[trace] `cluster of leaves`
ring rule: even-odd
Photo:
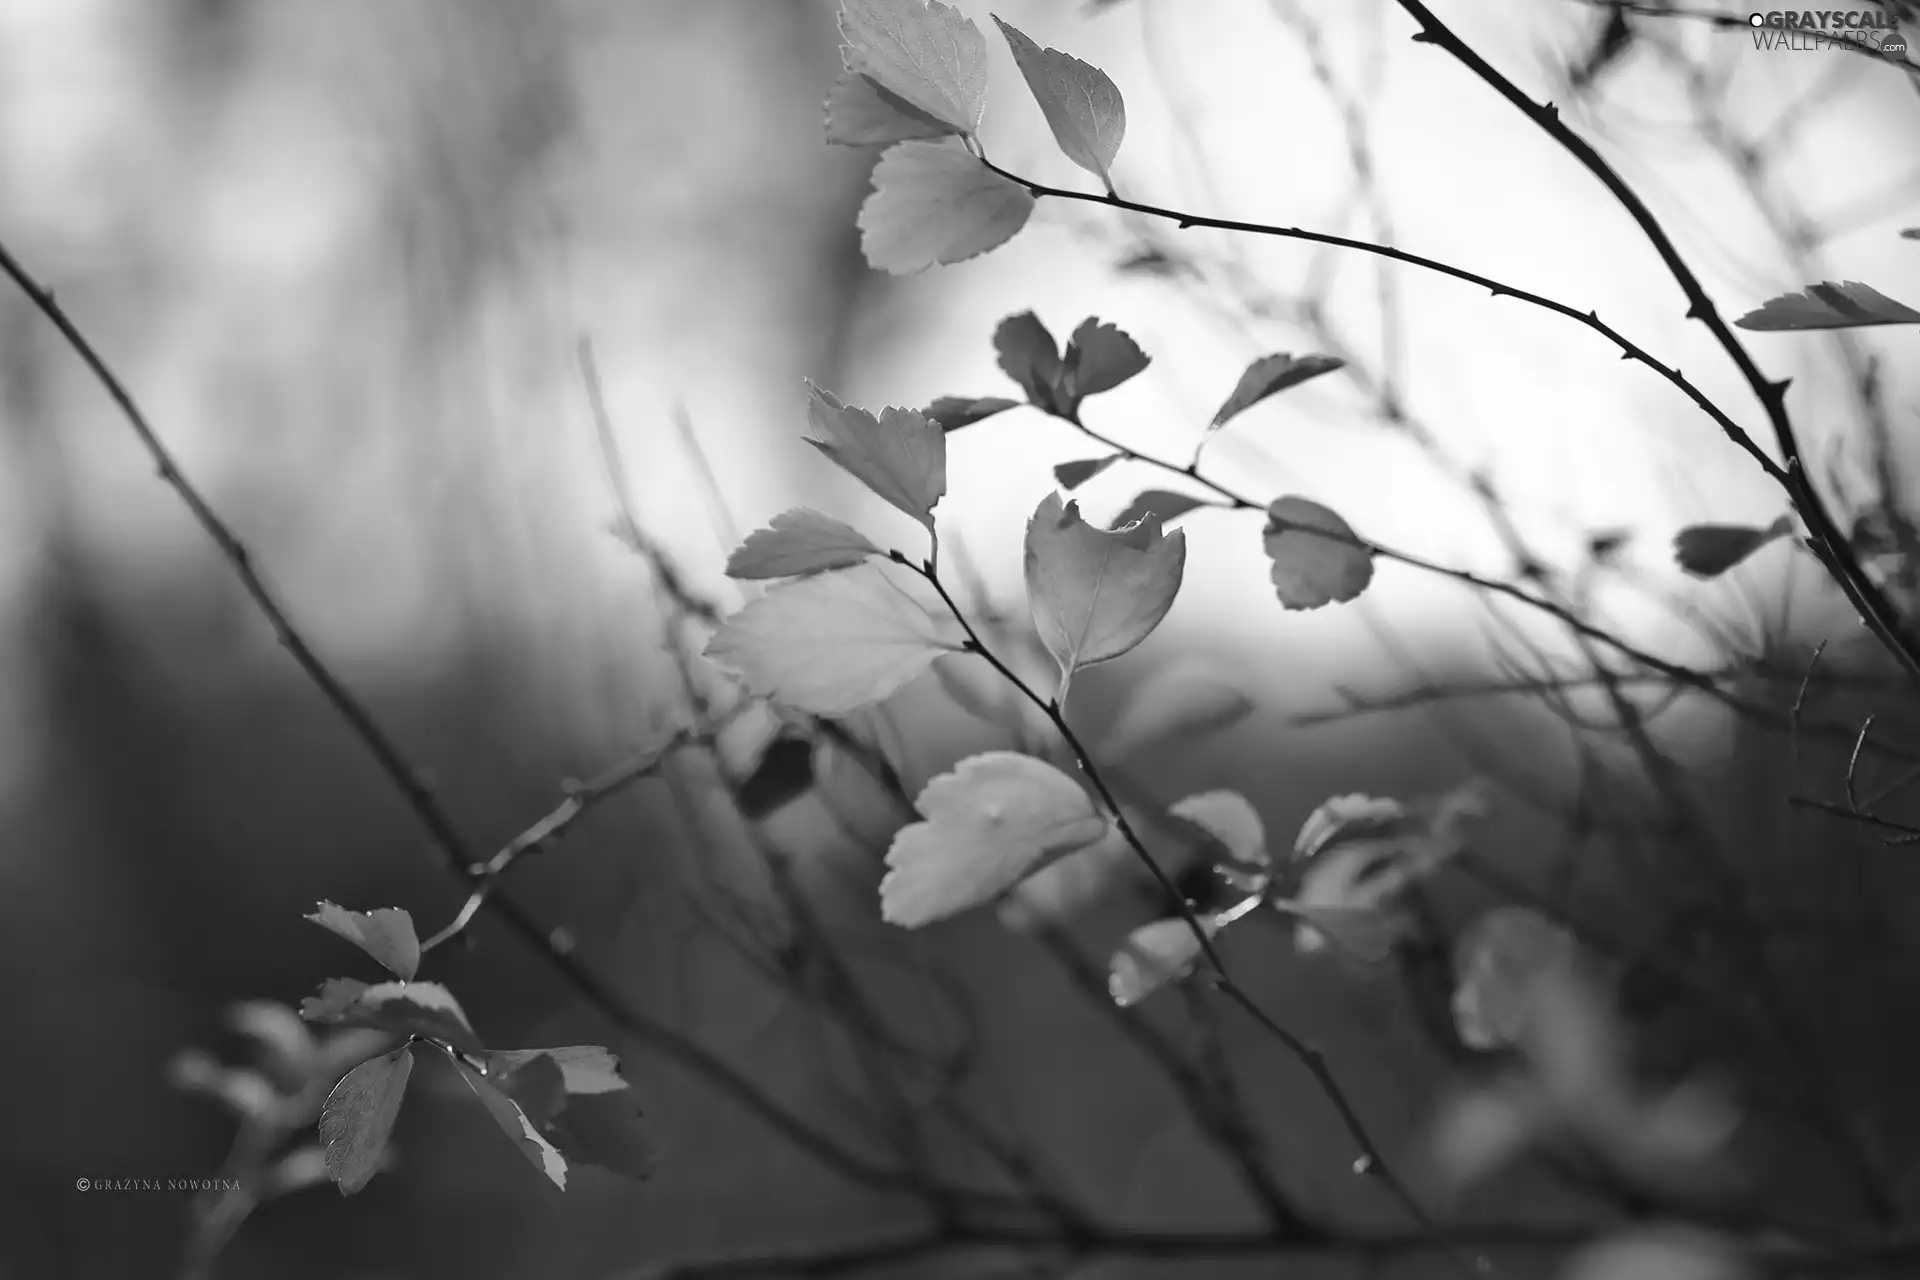
[[[319,1110],[319,1136],[326,1174],[346,1195],[360,1190],[385,1163],[388,1142],[421,1049],[443,1059],[522,1154],[557,1187],[565,1189],[570,1162],[593,1164],[633,1177],[648,1177],[652,1161],[638,1123],[638,1109],[614,1055],[598,1045],[535,1049],[488,1049],[479,1038],[452,992],[440,984],[415,979],[423,950],[408,912],[393,907],[361,914],[324,901],[308,919],[354,944],[391,974],[393,980],[369,983],[349,978],[332,978],[302,1004],[300,1016],[310,1022],[382,1032],[387,1044],[336,1079]]]

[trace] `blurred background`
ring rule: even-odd
[[[0,237],[88,333],[283,597],[296,624],[423,769],[475,848],[495,849],[685,709],[657,561],[723,612],[748,598],[720,572],[738,538],[789,506],[813,505],[904,544],[909,526],[802,445],[805,378],[866,407],[1010,392],[990,342],[1000,318],[1030,308],[1060,337],[1091,315],[1130,332],[1154,363],[1088,409],[1095,430],[1182,465],[1247,361],[1269,351],[1336,353],[1349,368],[1251,410],[1207,446],[1208,475],[1261,499],[1296,492],[1334,506],[1366,537],[1493,578],[1543,584],[1617,636],[1716,678],[1744,704],[1636,687],[1648,740],[1685,776],[1687,828],[1607,688],[1563,626],[1390,563],[1355,605],[1296,614],[1273,599],[1254,512],[1189,516],[1187,584],[1163,628],[1077,693],[1075,715],[1105,726],[1128,691],[1181,660],[1229,673],[1256,709],[1226,735],[1127,762],[1148,801],[1230,786],[1256,801],[1278,845],[1329,794],[1423,795],[1485,774],[1502,794],[1480,852],[1499,865],[1636,917],[1628,851],[1713,838],[1831,886],[1848,912],[1897,901],[1903,870],[1855,830],[1783,808],[1788,791],[1837,786],[1863,708],[1896,740],[1900,709],[1865,633],[1791,539],[1704,585],[1673,566],[1673,532],[1696,522],[1769,523],[1782,497],[1681,394],[1582,328],[1456,282],[1290,241],[1254,242],[1054,201],[997,253],[908,279],[868,270],[853,226],[874,154],[823,145],[820,103],[839,68],[829,0],[405,0],[0,0]],[[401,799],[290,661],[96,384],[24,295],[0,291],[0,945],[13,983],[0,1262],[7,1277],[176,1275],[194,1207],[187,1195],[75,1192],[75,1179],[212,1177],[232,1140],[231,1117],[167,1083],[167,1061],[189,1045],[237,1051],[222,1016],[240,998],[293,1004],[361,958],[299,917],[318,900],[405,907],[436,928],[462,895]],[[874,1056],[834,1002],[766,960],[807,902],[878,1009],[922,1036],[970,1045],[966,1103],[1043,1156],[1052,1178],[1119,1219],[1162,1225],[1241,1223],[1257,1206],[1055,945],[1103,959],[1147,909],[1121,892],[1041,942],[982,913],[919,935],[880,926],[871,893],[900,805],[816,753],[816,787],[766,820],[742,823],[722,775],[751,771],[765,723],[726,761],[625,790],[514,879],[514,891],[629,1001],[833,1133],[887,1151]],[[995,13],[1108,71],[1128,100],[1118,189],[1148,203],[1389,242],[1600,313],[1766,439],[1766,420],[1633,223],[1589,175],[1381,0],[1006,0]],[[912,1219],[895,1196],[828,1171],[675,1056],[626,1039],[488,916],[439,968],[490,1045],[611,1044],[642,1095],[659,1172],[643,1185],[592,1174],[553,1194],[476,1110],[441,1088],[401,1117],[397,1167],[350,1200],[324,1185],[262,1205],[223,1252],[220,1277],[615,1276],[681,1254],[845,1236]],[[1920,286],[1920,81],[1841,51],[1759,52],[1745,30],[1568,0],[1476,0],[1440,16],[1593,143],[1647,199],[1729,318],[1816,280],[1858,279],[1914,305]],[[1786,377],[1807,455],[1847,526],[1900,512],[1919,378],[1908,330],[1745,335],[1769,376]],[[1451,1079],[1390,983],[1306,961],[1277,928],[1235,944],[1251,989],[1329,1051],[1391,1153],[1417,1167],[1433,1098]],[[1219,1058],[1289,1188],[1362,1221],[1396,1224],[1306,1075],[1230,1011],[1169,993],[1142,1015],[1204,1065]],[[1059,463],[1105,451],[1025,408],[951,435],[942,542],[1019,648],[1021,530]],[[959,675],[927,675],[855,729],[885,754],[908,796],[967,752],[1021,740],[955,698]],[[988,150],[1022,177],[1079,187],[993,34]],[[1075,494],[1102,518],[1165,478],[1125,462]],[[576,354],[594,351],[618,457],[597,440]],[[1784,728],[1814,643],[1823,662],[1794,755]],[[614,463],[656,563],[615,535]],[[1862,1058],[1858,1105],[1891,1107],[1893,1066]],[[981,1159],[930,1119],[932,1161]],[[1874,1114],[1892,1150],[1912,1128],[1896,1109]],[[1855,960],[1800,964],[1816,983]],[[1867,1015],[1811,1000],[1858,1032]]]

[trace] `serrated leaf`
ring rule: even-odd
[[[964,638],[951,619],[937,619],[888,580],[877,566],[869,564],[776,586],[728,619],[705,649],[706,656],[739,671],[755,693],[818,715],[841,715],[884,699],[921,673],[941,653],[963,650]]]
[[[1042,760],[1013,752],[997,751],[970,756],[929,782],[914,802],[923,819],[897,832],[885,859],[889,869],[880,886],[883,919],[913,929],[990,901],[1050,861],[1105,838],[1110,824],[1078,782]]]
[[[1220,789],[1187,796],[1171,805],[1168,812],[1201,828],[1221,844],[1237,862],[1254,866],[1264,865],[1269,861],[1264,825],[1257,811],[1245,797],[1232,790]]]
[[[369,985],[335,978],[324,983],[320,997],[304,1000],[300,1016],[309,1020],[350,1027],[361,1027],[440,1040],[466,1052],[478,1052],[483,1048],[453,994],[440,984],[431,982],[389,982]]]
[[[987,79],[986,42],[978,27],[956,9],[933,0],[842,0],[839,18],[845,65],[920,111],[966,135],[978,129],[984,110]]]
[[[1061,667],[1061,700],[1075,671],[1126,654],[1148,636],[1165,616],[1179,589],[1184,569],[1185,545],[1183,532],[1164,535],[1155,516],[1120,531],[1102,531],[1082,520],[1075,502],[1063,505],[1057,492],[1044,499],[1029,522],[1025,547],[1025,578],[1030,608],[1040,639]]]
[[[928,419],[938,423],[945,432],[952,432],[1006,410],[1018,407],[1019,402],[1003,397],[966,397],[944,396],[934,400],[924,412]]]
[[[1467,929],[1456,944],[1453,968],[1457,983],[1452,1003],[1453,1020],[1463,1044],[1488,1051],[1515,1043],[1525,1025],[1543,973],[1564,968],[1574,963],[1577,947],[1572,935],[1530,908],[1505,905],[1486,912]]]
[[[1282,605],[1289,610],[1308,610],[1353,600],[1365,590],[1373,575],[1372,555],[1337,512],[1304,498],[1291,495],[1277,499],[1269,508],[1269,518],[1264,535],[1265,551],[1272,561],[1270,577]]]
[[[1674,539],[1675,560],[1684,571],[1696,577],[1711,578],[1720,575],[1743,561],[1767,544],[1790,533],[1792,525],[1788,517],[1782,516],[1766,528],[1738,525],[1701,524],[1682,529]]]
[[[1109,191],[1113,190],[1110,169],[1126,133],[1125,100],[1111,79],[1099,69],[1062,51],[1041,47],[1004,20],[994,16],[1018,66],[1042,110],[1060,148],[1070,161],[1100,178]]]
[[[402,980],[412,979],[420,958],[420,944],[409,913],[399,908],[385,908],[366,913],[350,911],[330,902],[321,901],[316,912],[303,917],[353,943]]]
[[[1345,360],[1322,355],[1294,356],[1283,352],[1257,358],[1245,370],[1233,391],[1212,418],[1209,430],[1217,430],[1232,418],[1268,397],[1345,366]]]
[[[1123,453],[1114,453],[1101,458],[1077,460],[1059,464],[1054,469],[1056,480],[1061,487],[1070,491],[1094,477],[1125,457]]]
[[[566,1160],[547,1138],[537,1129],[520,1106],[465,1062],[455,1059],[454,1064],[461,1078],[484,1106],[489,1115],[525,1158],[561,1190],[566,1187],[568,1169]]]
[[[1220,678],[1207,663],[1197,660],[1176,660],[1154,671],[1129,693],[1102,741],[1103,754],[1120,757],[1154,744],[1165,744],[1223,730],[1246,718],[1255,705],[1241,690]]]
[[[361,1190],[380,1167],[395,1120],[399,1112],[413,1063],[410,1045],[404,1045],[390,1053],[364,1061],[340,1079],[323,1102],[318,1127],[327,1174],[345,1196]]]
[[[873,171],[873,190],[863,204],[857,219],[864,256],[872,267],[896,275],[913,274],[936,265],[953,264],[978,256],[1008,241],[1024,227],[1036,202],[1027,188],[991,170],[961,146],[951,142],[906,141],[892,146]]]
[[[887,407],[877,417],[863,409],[845,404],[837,396],[809,383],[808,420],[815,435],[806,440],[880,497],[933,531],[932,510],[944,495],[946,487],[946,457],[944,433],[917,411]]]
[[[932,139],[961,131],[928,114],[858,72],[844,67],[824,105],[826,118],[826,141],[834,145],[861,146],[887,145],[898,141]]]
[[[1085,397],[1115,388],[1145,369],[1151,361],[1129,335],[1116,326],[1090,317],[1082,322],[1072,334],[1061,362],[1056,399],[1068,413],[1075,412]]]
[[[1840,283],[1825,282],[1809,286],[1805,291],[1777,296],[1734,322],[1737,327],[1759,331],[1818,330],[1920,322],[1920,312],[1881,294],[1863,283],[1849,281]]]
[[[1056,342],[1045,326],[1032,311],[1005,317],[996,328],[993,339],[1000,368],[1027,392],[1029,402],[1048,412],[1053,412],[1053,393],[1061,372],[1061,358]]]
[[[728,576],[744,579],[764,579],[802,575],[854,565],[873,555],[885,554],[866,537],[841,521],[807,508],[795,508],[775,516],[767,528],[751,533],[729,559],[726,569]]]
[[[1152,489],[1141,492],[1113,521],[1110,527],[1116,530],[1137,522],[1152,514],[1166,524],[1200,507],[1211,505],[1201,499],[1189,495],[1167,490]]]
[[[497,1068],[511,1074],[538,1057],[548,1059],[558,1068],[565,1091],[570,1094],[595,1094],[615,1091],[631,1087],[621,1075],[618,1057],[602,1046],[583,1045],[551,1048],[512,1050],[491,1050],[480,1056],[488,1064],[489,1076]]]
[[[1109,994],[1117,1005],[1129,1008],[1154,992],[1184,977],[1192,971],[1202,953],[1199,941],[1188,922],[1182,918],[1168,918],[1155,921],[1134,930],[1123,945],[1111,958],[1109,968]],[[1202,917],[1201,926],[1210,936],[1217,927]]]

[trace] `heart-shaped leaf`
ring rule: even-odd
[[[1790,534],[1792,526],[1790,519],[1783,515],[1766,528],[1738,525],[1701,524],[1682,529],[1674,539],[1675,560],[1684,571],[1696,577],[1711,578],[1720,575],[1743,561],[1769,543]]]
[[[1809,286],[1804,292],[1786,294],[1774,298],[1734,322],[1737,327],[1760,331],[1811,330],[1864,327],[1893,324],[1920,323],[1920,311],[1885,296],[1865,284],[1850,281],[1841,283],[1825,282]]]
[[[1294,356],[1283,352],[1259,357],[1248,366],[1231,394],[1213,416],[1209,430],[1217,430],[1231,419],[1264,399],[1314,378],[1344,368],[1345,360],[1322,355]]]
[[[904,827],[895,835],[885,860],[889,869],[880,886],[883,919],[903,927],[919,927],[992,900],[1050,861],[1106,837],[1109,821],[1078,783],[1045,761],[1013,752],[995,751],[969,757],[930,781],[915,801],[923,820]]]
[[[726,570],[729,576],[744,579],[762,579],[795,576],[846,567],[883,552],[862,534],[842,522],[809,508],[797,508],[775,515],[768,528],[751,533],[729,559]]]
[[[933,0],[842,0],[839,17],[844,65],[922,114],[958,133],[971,134],[978,128],[985,106],[987,71],[985,39],[976,25],[954,8]]]
[[[932,512],[946,490],[946,460],[944,432],[915,410],[884,408],[878,418],[809,383],[808,420],[814,434],[808,442],[887,502],[932,530],[934,526]]]
[[[1290,610],[1308,610],[1356,599],[1371,582],[1373,574],[1372,552],[1335,511],[1304,498],[1290,495],[1276,500],[1269,508],[1269,518],[1264,535],[1264,547],[1273,564],[1269,575],[1283,606]]]
[[[340,1079],[323,1102],[318,1128],[327,1174],[344,1194],[352,1194],[363,1188],[382,1164],[387,1144],[401,1105],[413,1063],[411,1045],[403,1045],[392,1052],[366,1060]]]
[[[353,943],[402,980],[412,979],[420,958],[420,944],[409,913],[399,908],[386,908],[367,913],[349,911],[331,902],[321,901],[318,910],[305,918]]]
[[[1113,187],[1109,171],[1125,135],[1126,123],[1124,100],[1111,79],[1099,69],[1059,50],[1041,47],[996,15],[993,20],[998,24],[1063,153],[1071,162],[1096,175],[1110,192]]]
[[[896,275],[913,274],[936,265],[957,263],[985,253],[1011,239],[1024,227],[1036,202],[1027,188],[987,168],[979,159],[954,142],[905,141],[886,151],[873,173],[873,189],[857,217],[863,252],[871,267]]]
[[[1076,502],[1063,505],[1058,493],[1044,498],[1028,525],[1025,553],[1025,575],[1030,608],[1040,638],[1059,664],[1062,678],[1060,697],[1063,701],[1074,671],[1125,654],[1147,637],[1165,616],[1179,590],[1185,563],[1184,533],[1163,534],[1155,516],[1120,531],[1101,531],[1080,518]]]
[[[815,715],[844,715],[888,696],[919,674],[941,653],[962,650],[965,639],[951,619],[937,619],[889,581],[877,566],[869,564],[776,586],[728,619],[706,648],[706,656],[740,671],[754,692]]]

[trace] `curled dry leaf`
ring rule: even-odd
[[[885,860],[889,869],[880,886],[883,919],[905,928],[919,927],[991,901],[1052,860],[1104,839],[1110,825],[1081,785],[1043,760],[1012,752],[998,751],[971,756],[928,783],[915,801],[923,820],[904,827],[895,836]]]
[[[1270,577],[1282,605],[1289,610],[1308,610],[1356,599],[1372,581],[1373,572],[1372,551],[1335,511],[1301,497],[1290,495],[1276,500],[1270,507],[1263,545],[1272,563]]]

